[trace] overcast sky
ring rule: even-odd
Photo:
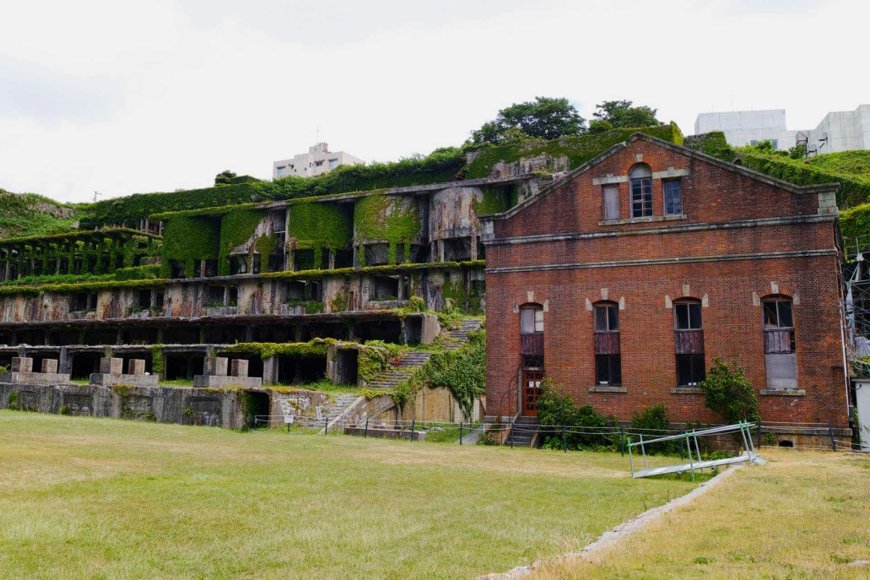
[[[870,3],[858,1],[691,1],[443,0],[423,3],[406,0],[220,0],[76,1],[0,0],[0,189],[39,192],[64,201],[91,201],[96,190],[108,196],[206,186],[224,169],[269,179],[272,161],[303,152],[318,139],[368,161],[387,161],[463,142],[470,132],[505,106],[539,96],[568,97],[588,119],[598,101],[626,98],[658,109],[660,119],[677,121],[685,134],[692,134],[696,114],[705,111],[786,108],[789,129],[813,128],[829,110],[850,110],[870,100],[870,79],[866,66]]]

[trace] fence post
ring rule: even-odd
[[[368,430],[369,419],[368,416],[366,418],[364,432],[364,438],[367,438]]]
[[[412,420],[411,428],[412,438],[411,436],[412,441],[414,439],[413,435],[415,431],[415,416]]]
[[[829,435],[831,440],[832,450],[836,452],[836,441],[834,435],[833,428],[831,424],[829,424]]]
[[[324,434],[327,435],[328,435],[328,413],[324,418]]]
[[[620,426],[620,442],[619,444],[621,456],[623,456],[624,458],[625,448],[625,444],[624,427],[621,423]]]
[[[459,429],[459,444],[462,445],[463,445],[463,424],[464,423],[460,422]]]
[[[562,428],[562,435],[563,449],[566,454],[567,452],[567,441],[566,436],[565,425],[563,424],[561,428]]]

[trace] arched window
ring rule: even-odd
[[[631,197],[631,204],[632,218],[653,216],[652,195],[652,172],[648,165],[644,164],[637,164],[630,169],[629,174]]]
[[[698,300],[687,299],[677,301],[673,304],[677,379],[677,386],[697,386],[705,377],[704,338],[702,320],[702,303]]]
[[[619,309],[618,304],[611,302],[599,302],[594,305],[593,313],[594,317],[594,344],[596,385],[621,385],[621,366],[619,324]]]
[[[773,390],[788,390],[797,388],[796,346],[794,324],[791,298],[784,296],[771,296],[762,300],[765,359],[767,380],[767,388]]]
[[[521,394],[522,398],[522,415],[537,415],[537,401],[542,392],[541,385],[544,375],[544,326],[543,307],[539,304],[525,304],[520,309],[520,352],[522,360]]]

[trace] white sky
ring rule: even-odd
[[[859,1],[754,0],[685,1],[451,0],[412,2],[408,0],[147,0],[78,0],[74,1],[0,0],[0,187],[16,192],[33,191],[67,201],[92,201],[94,190],[110,196],[208,186],[222,169],[269,179],[272,161],[304,152],[319,136],[335,149],[369,160],[387,161],[463,142],[468,133],[509,104],[538,96],[567,97],[590,119],[596,103],[606,99],[629,99],[658,109],[660,120],[674,120],[691,135],[696,115],[705,111],[786,108],[789,129],[813,128],[829,110],[850,110],[870,100],[870,77],[866,69],[870,3]]]

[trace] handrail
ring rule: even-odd
[[[688,436],[704,436],[714,434],[727,433],[741,431],[744,429],[751,429],[755,427],[757,423],[741,422],[737,424],[721,426],[700,430],[687,431],[677,435],[673,435],[665,436],[654,439],[643,440],[628,444],[629,447],[633,447],[643,445],[686,438]]]
[[[503,393],[499,402],[499,411],[503,410],[505,398],[511,394],[515,395],[509,405],[508,410],[508,414],[511,418],[511,423],[513,423],[519,412],[518,408],[514,408],[515,404],[518,407],[517,399],[519,398],[519,374],[521,370],[521,365],[518,365],[515,373],[508,386],[508,389]],[[498,417],[502,417],[504,414],[500,412]]]

